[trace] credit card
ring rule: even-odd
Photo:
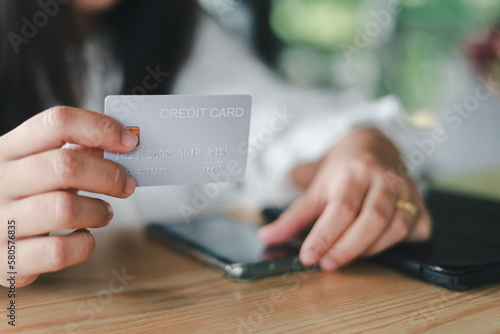
[[[136,181],[138,186],[155,186],[164,185],[237,182],[243,180],[246,169],[251,109],[251,97],[247,95],[201,96],[175,95],[119,95],[107,97],[105,103],[105,113],[121,122],[139,136],[139,143],[132,152],[124,154],[109,152],[104,153],[105,158],[121,164]]]

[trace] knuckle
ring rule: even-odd
[[[386,180],[382,180],[383,187],[380,191],[378,196],[379,198],[391,203],[395,203],[396,200],[401,191],[398,189],[393,188],[384,181]],[[381,208],[387,217],[390,217],[390,212],[389,207],[386,203],[387,207],[383,208]]]
[[[55,155],[53,161],[53,169],[57,177],[63,184],[63,186],[69,187],[71,182],[74,178],[78,176],[79,171],[79,167],[81,163],[81,158],[77,151],[72,150],[60,149]]]
[[[361,157],[360,159],[363,161],[366,167],[370,167],[374,165],[378,164],[379,158],[372,152],[365,152]]]
[[[60,192],[57,196],[55,202],[54,210],[55,210],[54,214],[54,218],[56,223],[66,228],[72,228],[71,224],[76,216],[78,211],[76,203],[74,196],[69,193],[65,192]]]
[[[358,175],[365,175],[369,168],[368,163],[365,159],[360,158],[350,162],[349,168],[350,170]]]
[[[66,266],[68,255],[67,257],[66,245],[63,240],[63,239],[59,237],[54,237],[49,244],[48,242],[47,248],[45,254],[45,261],[48,269],[54,271],[62,269]]]
[[[407,181],[404,177],[395,172],[394,170],[390,169],[386,169],[384,172],[384,176],[386,185],[388,186],[392,193],[399,193],[403,188]]]
[[[5,153],[10,145],[11,138],[13,134],[14,133],[10,132],[2,136],[0,136],[0,156],[4,156]]]
[[[69,108],[62,106],[57,106],[49,109],[45,111],[43,119],[44,125],[50,128],[53,128],[63,130],[68,128],[72,122],[73,118],[73,115]]]
[[[351,199],[344,198],[341,202],[339,208],[339,216],[351,221],[357,216],[359,209]]]
[[[101,126],[100,127],[101,132],[105,138],[111,135],[118,129],[115,125],[115,121],[107,117],[104,117],[100,122]]]
[[[93,147],[97,147],[100,145],[115,132],[116,127],[114,124],[113,120],[106,117],[102,117],[99,122],[99,124],[98,128],[93,131],[90,136],[89,141],[91,146]]]
[[[4,160],[8,160],[12,158],[12,154],[13,155],[17,154],[13,151],[18,146],[18,142],[25,140],[20,133],[23,132],[19,130],[15,129],[6,133],[2,136],[0,136],[0,159]]]
[[[374,154],[369,153],[365,153],[360,156],[356,159],[352,161],[352,163],[350,167],[354,170],[359,173],[365,173],[377,163],[377,158],[372,155]]]

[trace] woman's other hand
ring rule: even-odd
[[[392,143],[378,131],[367,129],[351,133],[334,146],[322,160],[315,163],[296,167],[292,174],[295,184],[307,190],[274,222],[260,229],[260,238],[270,244],[286,241],[315,222],[300,251],[300,260],[305,265],[312,265],[318,262],[323,270],[330,271],[342,266],[359,257],[373,255],[401,241],[423,241],[429,238],[431,231],[431,219],[419,193],[410,178],[398,175],[401,165],[398,151]],[[408,209],[398,208],[396,203],[400,200],[410,203],[410,210],[415,204],[418,212],[414,217]]]

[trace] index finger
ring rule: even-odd
[[[15,129],[0,138],[0,160],[15,160],[26,156],[61,147],[66,143],[77,144],[94,148],[101,148],[105,150],[122,153],[131,151],[136,146],[138,138],[118,121],[104,114],[83,109],[59,106],[49,109],[32,117]]]

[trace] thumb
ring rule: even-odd
[[[320,201],[316,198],[306,193],[295,201],[293,203],[288,209],[283,212],[277,220],[260,228],[259,233],[259,238],[267,244],[274,244],[286,241],[300,232],[319,217],[326,204],[325,202]]]

